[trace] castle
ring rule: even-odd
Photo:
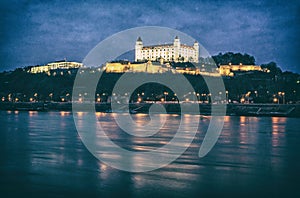
[[[141,37],[138,37],[135,47],[135,61],[146,61],[144,60],[153,61],[176,62],[191,62],[198,63],[199,55],[199,44],[196,40],[193,45],[193,46],[186,45],[180,43],[180,40],[178,36],[176,36],[173,43],[169,44],[154,45],[148,46],[143,46],[143,43]]]

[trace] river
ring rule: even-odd
[[[115,169],[97,159],[90,153],[82,142],[77,132],[71,112],[0,111],[0,150],[1,154],[0,163],[0,197],[159,197],[166,196],[175,197],[299,197],[300,169],[300,118],[226,116],[224,126],[218,141],[211,151],[203,158],[198,158],[198,151],[208,126],[211,117],[200,119],[199,128],[193,142],[181,157],[163,168],[143,173],[132,173]],[[135,148],[142,150],[156,147],[172,138],[175,132],[163,127],[158,135],[142,139],[137,143],[134,138],[122,134],[122,130],[116,127],[112,113],[100,113],[96,115],[101,119],[105,118],[106,126],[117,134],[116,143],[129,150]],[[177,126],[180,120],[180,115],[170,114],[163,114],[169,126]],[[140,114],[133,114],[134,119],[142,125],[149,121],[147,116]],[[196,115],[181,115],[186,117]],[[140,163],[137,159],[136,163]]]

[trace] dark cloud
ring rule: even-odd
[[[202,43],[211,54],[229,51],[247,53],[255,56],[258,64],[275,61],[285,70],[300,71],[297,58],[300,47],[298,38],[300,26],[300,5],[299,1],[291,1],[287,3],[279,1],[205,1],[193,0],[195,1],[20,1],[0,1],[0,23],[1,27],[0,36],[0,46],[1,63],[0,70],[12,69],[21,66],[41,64],[65,58],[73,60],[81,61],[90,50],[99,42],[112,34],[122,30],[134,27],[148,25],[166,26],[180,30],[192,36]]]

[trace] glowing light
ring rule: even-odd
[[[37,114],[37,112],[35,111],[29,111],[29,116],[31,117]]]
[[[61,111],[60,114],[62,117],[66,116],[70,114],[70,112],[67,112]]]
[[[84,112],[77,112],[78,117],[82,117],[84,114]]]

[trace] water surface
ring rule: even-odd
[[[224,128],[217,143],[210,153],[203,158],[198,159],[198,151],[206,131],[210,118],[201,119],[199,129],[193,142],[185,153],[174,162],[164,168],[144,173],[131,173],[114,169],[96,159],[85,147],[80,139],[70,112],[35,112],[1,111],[0,116],[0,197],[120,197],[155,197],[159,196],[186,197],[288,197],[299,197],[300,141],[300,118],[260,117],[248,117],[226,116]],[[148,138],[134,137],[130,136],[117,127],[111,114],[99,113],[99,118],[111,132],[110,136],[116,144],[133,151],[144,151],[159,147],[170,141],[174,134],[173,128],[179,125],[180,115],[164,115],[167,123],[158,134]],[[146,115],[137,114],[133,115],[136,122],[142,125],[149,121]],[[133,163],[143,163],[137,160]],[[187,120],[189,115],[185,115]]]

